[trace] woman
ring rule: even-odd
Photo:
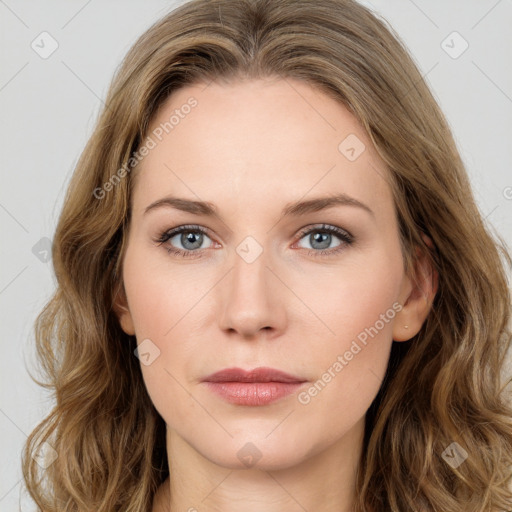
[[[387,26],[367,9],[351,0],[191,1],[165,16],[141,37],[127,55],[110,88],[103,113],[74,173],[54,238],[53,259],[59,288],[35,324],[38,353],[56,395],[56,407],[28,438],[23,462],[27,488],[42,511],[310,510],[335,511],[494,511],[511,509],[512,410],[499,375],[510,343],[510,297],[504,268],[512,262],[503,242],[490,236],[477,209],[463,164],[443,115],[406,50]]]

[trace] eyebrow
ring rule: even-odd
[[[348,206],[357,207],[367,212],[375,218],[374,212],[364,203],[343,193],[335,195],[315,198],[304,201],[300,200],[286,205],[282,210],[281,217],[295,216],[299,216],[323,210],[337,206]],[[147,206],[144,211],[144,215],[153,210],[163,207],[171,207],[178,210],[197,215],[210,216],[219,216],[218,210],[214,204],[210,202],[192,200],[170,196],[167,196],[156,201]]]

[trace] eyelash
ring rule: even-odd
[[[325,232],[336,235],[343,243],[333,249],[313,250],[308,250],[308,255],[318,257],[326,255],[331,256],[343,251],[346,247],[351,245],[354,241],[354,237],[346,231],[334,226],[324,224],[311,228],[304,228],[299,233],[299,241],[305,236],[314,233],[321,233]],[[208,231],[200,226],[196,225],[184,225],[173,229],[162,232],[155,241],[159,245],[163,244],[178,234],[186,232],[199,233],[204,234],[208,236]],[[196,257],[201,250],[188,250],[186,251],[169,246],[166,249],[169,254],[173,254],[182,257]]]

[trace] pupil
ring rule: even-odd
[[[193,248],[198,248],[196,247],[188,247],[187,244],[190,243],[194,246],[194,239],[195,237],[199,237],[199,242],[198,244],[196,239],[195,244],[200,247],[201,246],[202,238],[201,240],[202,234],[198,233],[197,234],[190,232],[189,233],[184,236],[183,234],[182,237],[182,242],[183,246],[190,249]]]
[[[330,241],[331,234],[327,234],[317,233],[312,235],[314,242],[320,241],[322,246],[316,248],[323,249],[328,248]],[[314,243],[310,244],[314,247]],[[322,239],[323,241],[323,246],[322,243]]]

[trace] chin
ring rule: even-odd
[[[276,436],[272,439],[258,436],[251,436],[246,434],[236,436],[223,444],[209,439],[208,445],[200,446],[192,444],[196,451],[216,465],[229,469],[239,469],[272,471],[285,469],[296,466],[320,450],[322,443],[317,444],[317,451],[309,439],[299,440],[290,438],[290,436]]]

